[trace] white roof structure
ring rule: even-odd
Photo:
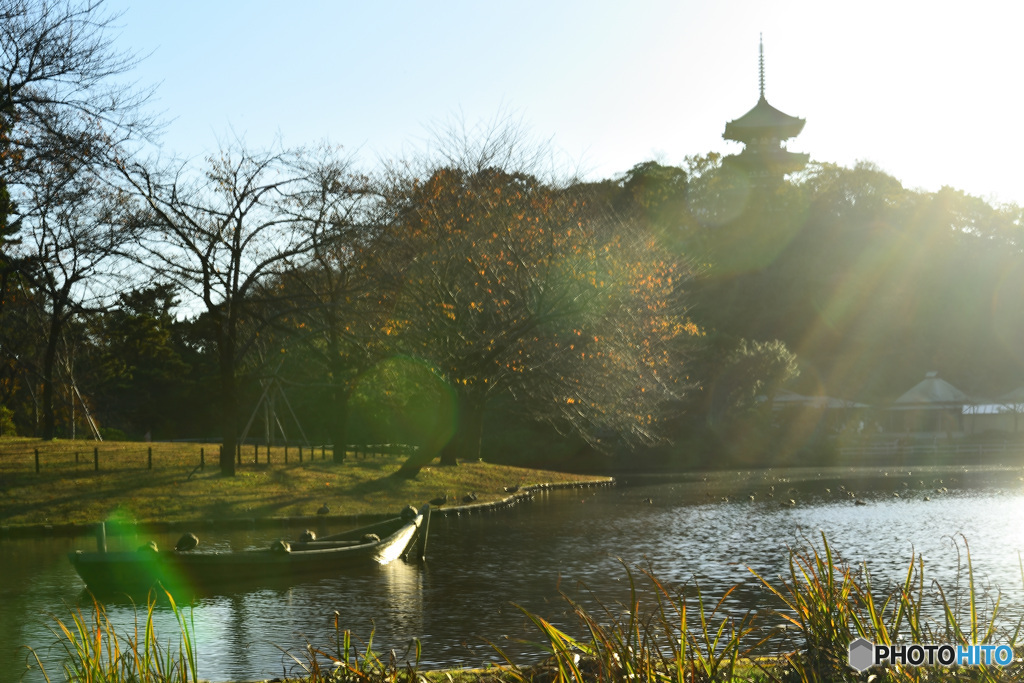
[[[893,410],[930,409],[936,409],[952,407],[959,407],[967,403],[972,403],[969,396],[949,383],[939,378],[936,371],[927,372],[925,379],[920,382],[894,401]]]
[[[962,410],[962,414],[967,415],[993,415],[1010,414],[1021,411],[1017,410],[1017,405],[1008,403],[981,403],[979,404],[963,405]]]
[[[1024,403],[1024,387],[1021,387],[1000,397],[999,400],[1005,403]]]

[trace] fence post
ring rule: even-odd
[[[152,471],[152,447],[148,447],[147,452],[147,459],[148,469]]]
[[[288,446],[287,442],[285,442],[284,447],[284,463],[288,465]]]
[[[300,443],[298,453],[299,463],[301,464],[303,461],[303,448],[301,444]]]
[[[258,464],[258,443],[257,443],[255,444],[254,445],[254,463]]]
[[[94,470],[99,472],[99,451],[98,447],[94,447]]]
[[[100,522],[96,528],[96,533],[97,551],[101,553],[107,552],[107,546],[105,522]]]
[[[200,469],[201,471],[205,469],[205,457],[204,448],[201,447],[200,452]]]
[[[271,461],[271,446],[269,443],[267,444],[266,459],[267,465],[270,465]]]
[[[34,449],[35,468],[35,472],[38,474],[40,471],[40,462],[39,451],[38,449]]]

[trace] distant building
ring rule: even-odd
[[[890,409],[890,431],[900,433],[960,434],[964,432],[964,408],[974,402],[965,393],[939,377],[937,372],[932,371],[927,373],[924,379],[894,401]]]
[[[988,401],[980,400],[975,404],[964,406],[963,413],[967,421],[966,429],[971,433],[996,432],[1012,433],[1017,434],[1020,430],[1021,418],[1024,413],[1024,386],[995,399]]]
[[[760,79],[760,97],[756,105],[744,115],[727,123],[722,138],[744,143],[743,152],[723,158],[723,164],[734,165],[743,170],[753,185],[768,185],[782,180],[786,174],[802,170],[810,159],[808,154],[790,152],[786,150],[784,141],[797,136],[806,124],[804,119],[785,114],[768,103],[765,96],[763,40],[760,45],[759,71]]]

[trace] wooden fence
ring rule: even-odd
[[[889,441],[839,448],[839,454],[842,461],[895,462],[902,460],[921,462],[932,461],[941,462],[945,461],[966,462],[974,460],[985,462],[1024,458],[1024,444],[1012,442],[968,443],[946,442],[927,443],[905,442],[897,439]]]
[[[191,445],[180,443],[139,444],[120,442],[110,445],[93,442],[80,443],[63,441],[20,448],[0,445],[0,474],[56,472],[106,471],[128,469],[148,469],[172,467],[188,467],[202,472],[208,464],[215,468],[219,465],[220,444]],[[261,444],[239,444],[236,453],[236,466],[257,465],[296,465],[334,459],[334,446],[329,444],[268,446]],[[388,444],[350,444],[345,447],[346,458],[361,460],[372,457],[380,458],[405,457],[415,452],[417,446]]]

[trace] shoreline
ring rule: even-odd
[[[156,521],[118,521],[107,528],[107,535],[117,535],[121,529],[134,531],[143,528],[150,533],[219,529],[230,530],[234,529],[303,528],[315,523],[349,524],[359,526],[391,518],[396,515],[397,511],[389,513],[371,513],[324,515],[249,517]],[[616,477],[591,476],[577,480],[564,482],[552,482],[523,486],[520,490],[497,500],[451,506],[431,507],[431,514],[447,517],[498,511],[532,499],[536,494],[554,490],[607,487],[617,485]],[[53,536],[75,536],[93,533],[100,522],[72,523],[57,524],[0,525],[0,539],[29,538],[42,535]]]
[[[535,495],[548,491],[652,484],[657,482],[699,484],[717,491],[760,484],[777,483],[797,484],[819,481],[898,478],[922,475],[944,475],[954,473],[1005,473],[1021,476],[1024,466],[994,463],[895,464],[887,465],[874,463],[861,465],[805,466],[757,469],[749,468],[730,470],[696,470],[676,472],[617,472],[613,475],[582,475],[571,481],[541,483],[524,486],[514,493],[489,501],[431,507],[431,514],[445,517],[496,512],[527,501]],[[107,534],[130,533],[144,528],[148,533],[158,533],[209,530],[265,529],[299,529],[326,523],[359,526],[394,517],[396,512],[369,512],[346,514],[213,518],[197,518],[156,521],[134,521],[120,520],[108,524]],[[0,540],[50,536],[74,536],[92,534],[99,522],[78,523],[71,522],[52,524],[0,524]],[[417,505],[421,501],[408,501]]]

